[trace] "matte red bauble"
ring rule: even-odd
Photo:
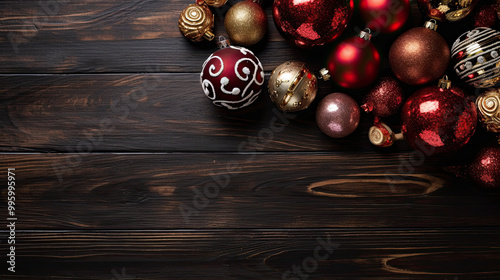
[[[437,27],[435,22],[428,21],[424,27],[413,28],[399,36],[390,48],[389,59],[390,65],[393,72],[399,80],[411,85],[421,85],[439,79],[445,72],[448,66],[450,59],[450,50],[447,43],[440,34],[435,31]]]
[[[352,15],[353,11],[353,0],[275,0],[273,6],[273,15],[275,23],[284,36],[298,46],[306,48],[316,46],[323,45],[332,41],[342,33],[346,27],[348,22]]]
[[[316,113],[316,122],[321,131],[327,135],[334,138],[342,138],[352,133],[358,126],[360,119],[360,112],[359,107],[355,100],[346,94],[340,93],[332,93],[323,98],[319,104]]]
[[[230,46],[219,50],[215,52],[204,62],[200,77],[200,82],[206,96],[217,106],[233,110],[245,107],[253,103],[258,97],[264,82],[264,74],[262,65],[256,56],[247,48]]]
[[[464,92],[458,87],[451,87],[451,83],[446,80],[440,80],[441,87],[431,86],[419,90],[409,97],[405,103],[402,110],[402,134],[411,147],[421,151],[428,155],[448,152],[460,149],[469,141],[475,131],[477,120],[477,111],[474,102],[466,96]]]
[[[386,117],[395,114],[403,103],[403,89],[396,80],[390,77],[385,77],[380,80],[370,91],[363,100],[363,105],[360,107],[366,112],[372,112],[375,116],[380,117]]]
[[[363,30],[358,36],[344,40],[334,49],[328,60],[328,69],[333,80],[339,85],[346,88],[360,88],[365,87],[372,83],[376,78],[379,72],[380,62],[380,56],[377,50],[370,41],[371,35]]]
[[[479,185],[485,188],[489,189],[493,189],[500,188],[500,147],[490,147],[481,149],[480,151],[468,168],[468,175]]]
[[[396,31],[403,27],[407,20],[408,20],[410,8],[410,0],[359,0],[359,11],[362,18],[365,22],[367,27],[371,29],[375,33],[381,32],[384,33],[391,33]]]

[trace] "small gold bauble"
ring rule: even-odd
[[[253,45],[260,41],[265,35],[267,31],[267,18],[264,11],[260,5],[248,0],[246,1],[239,2],[230,8],[225,16],[224,25],[227,33],[232,42],[238,45],[247,46]]]
[[[268,89],[271,99],[281,110],[291,112],[302,110],[307,108],[312,102],[316,96],[317,90],[317,79],[315,75],[310,72],[309,68],[305,63],[293,61],[294,62],[289,61],[278,66],[272,73],[268,82]]]
[[[478,111],[479,118],[485,128],[490,132],[500,133],[500,90],[496,89],[490,89],[489,91],[482,94],[476,99],[476,104]]]
[[[224,5],[225,5],[228,0],[205,0],[204,2],[208,5],[214,7],[220,7]]]
[[[192,41],[196,42],[200,42],[204,39],[211,40],[215,37],[212,31],[214,27],[214,16],[206,4],[202,3],[203,4],[192,4],[185,8],[182,12],[179,19],[178,24],[179,28],[181,32],[184,36]]]

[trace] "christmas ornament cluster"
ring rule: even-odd
[[[356,89],[365,93],[361,107],[349,94],[337,92],[326,95],[319,101],[316,111],[316,124],[323,133],[334,138],[346,137],[357,129],[362,111],[374,115],[374,123],[368,133],[369,142],[379,147],[387,147],[399,140],[405,140],[409,146],[429,156],[457,151],[468,143],[476,131],[478,121],[488,132],[500,134],[500,90],[494,88],[500,86],[500,32],[491,28],[500,17],[500,5],[480,6],[477,0],[454,0],[446,1],[418,0],[418,6],[428,19],[423,26],[403,29],[409,23],[410,0],[355,0],[325,0],[305,1],[289,0],[274,0],[272,10],[274,22],[281,35],[298,48],[314,48],[331,43],[343,33],[352,17],[357,14],[367,27],[356,35],[336,43],[317,77],[314,70],[304,62],[292,60],[283,62],[272,71],[267,83],[267,93],[278,109],[289,112],[305,110],[316,100],[320,80],[333,82],[339,87],[349,90]],[[262,92],[265,81],[264,68],[254,53],[245,47],[252,46],[263,39],[268,29],[266,15],[259,2],[244,0],[231,6],[225,15],[224,28],[230,40],[218,39],[219,48],[203,62],[200,80],[203,92],[214,105],[235,111],[253,104]],[[210,7],[222,7],[227,0],[198,0],[183,11],[179,19],[179,29],[185,37],[194,42],[214,39],[214,17]],[[488,188],[500,188],[500,135],[498,145],[483,148],[469,166],[468,176],[479,185]],[[474,26],[457,38],[450,47],[439,31],[440,23],[452,24],[469,16],[474,16]],[[386,53],[381,53],[371,41],[373,34],[399,34]],[[401,112],[401,133],[395,133],[382,119]],[[476,91],[470,92],[452,84],[449,78],[454,75]],[[380,77],[380,66],[383,59],[387,60],[393,75]],[[413,86],[413,92],[404,91],[409,86]],[[475,98],[473,93],[483,92]]]

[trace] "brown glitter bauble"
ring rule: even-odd
[[[267,31],[267,18],[262,8],[259,4],[246,0],[248,1],[243,1],[236,4],[229,9],[225,17],[224,24],[227,33],[232,42],[235,44],[243,46],[248,46],[253,45],[260,41],[265,35]]]
[[[439,79],[445,72],[450,60],[450,50],[445,40],[434,30],[423,27],[418,27],[409,30],[398,37],[391,47],[389,55],[389,60],[391,68],[397,78],[406,83],[412,85],[421,85]]]

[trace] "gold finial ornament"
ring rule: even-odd
[[[295,61],[288,61],[278,66],[272,73],[268,82],[268,90],[271,100],[277,105],[280,110],[291,112],[299,111],[307,108],[312,102],[316,96],[318,86],[316,76],[310,71],[308,66],[304,63]]]
[[[489,91],[482,94],[476,99],[476,105],[478,109],[479,117],[481,122],[487,131],[491,132],[500,133],[500,89],[490,89]]]
[[[382,122],[376,122],[369,130],[368,136],[371,143],[376,146],[381,147],[387,147],[392,146],[395,141],[399,141],[404,139],[402,133],[394,133],[389,126]]]
[[[192,4],[185,8],[181,13],[178,24],[179,29],[184,36],[194,42],[199,42],[205,39],[211,41],[214,37],[213,31],[214,25],[214,16],[207,5],[203,3],[195,3],[197,4]]]

